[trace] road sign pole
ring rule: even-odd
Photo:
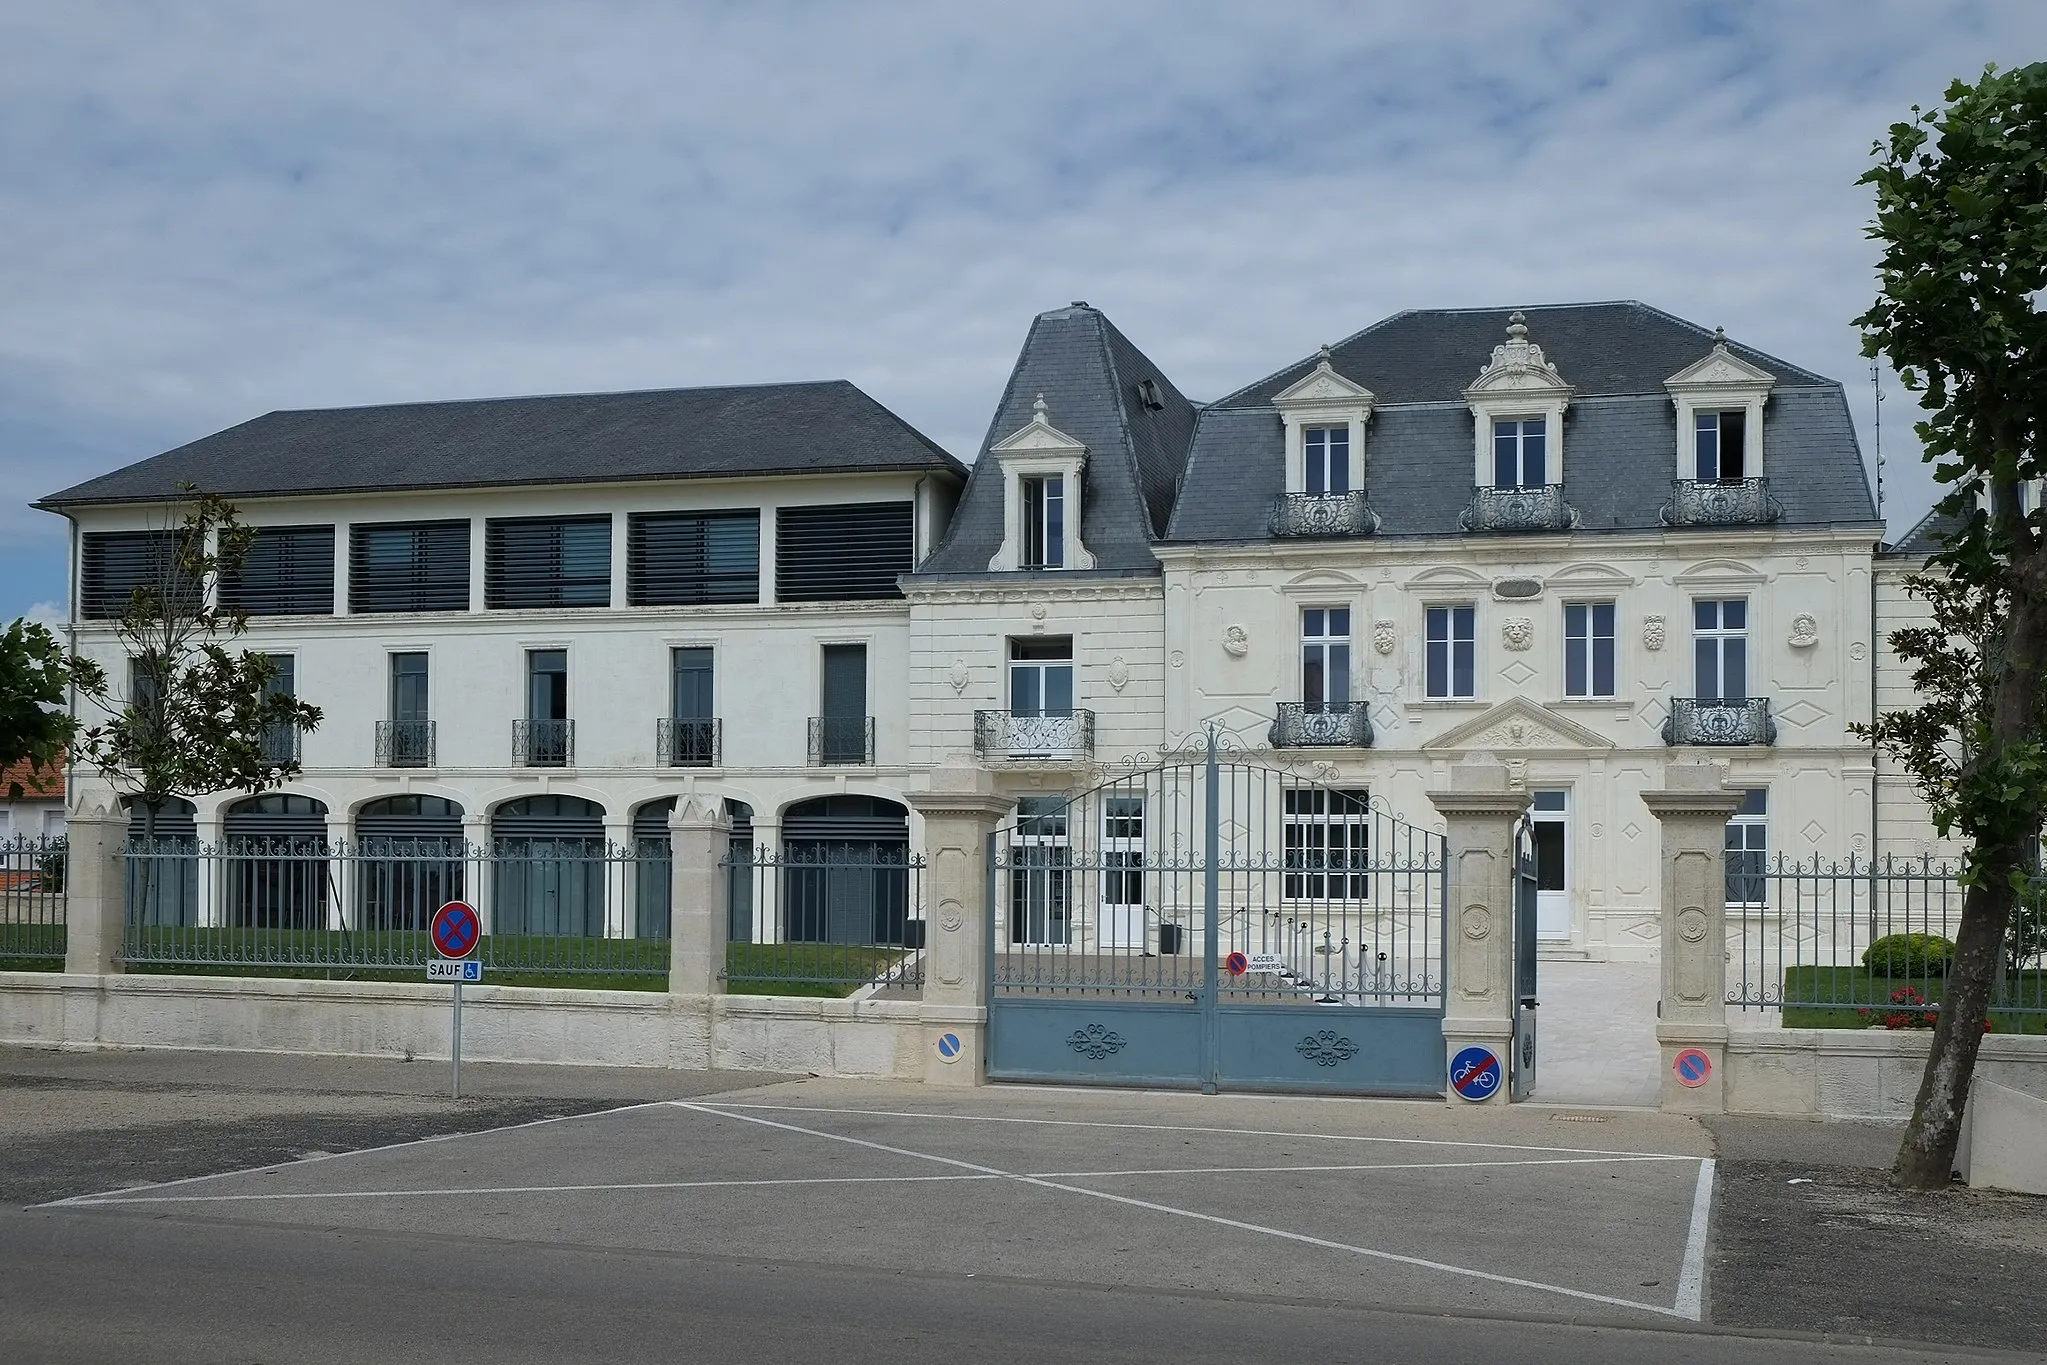
[[[459,979],[453,985],[451,1064],[451,1098],[460,1100],[461,1022],[462,983]]]

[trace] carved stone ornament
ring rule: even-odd
[[[1707,932],[1707,915],[1701,908],[1693,906],[1684,908],[1677,916],[1676,927],[1678,935],[1687,944],[1697,944],[1705,939]]]
[[[1124,657],[1119,654],[1113,657],[1108,668],[1108,680],[1113,690],[1119,693],[1126,687],[1130,679],[1130,668]]]
[[[1376,652],[1383,656],[1393,654],[1397,643],[1397,630],[1395,621],[1382,619],[1375,621],[1373,629],[1373,645]]]
[[[947,679],[956,694],[962,694],[970,679],[970,675],[963,659],[955,658],[947,675]]]
[[[958,932],[964,925],[963,909],[955,902],[947,901],[942,905],[939,919],[939,923],[942,930],[949,933]]]
[[[1484,940],[1489,936],[1492,925],[1491,912],[1483,905],[1470,905],[1463,912],[1460,918],[1462,932],[1467,939],[1474,941]]]
[[[1849,654],[1853,660],[1860,661],[1866,656],[1866,646],[1858,640],[1850,646]]]
[[[1170,665],[1175,669],[1183,668],[1185,664],[1185,656],[1183,651],[1177,650],[1173,650],[1170,656]]]
[[[1501,623],[1504,643],[1507,649],[1518,652],[1528,650],[1532,642],[1534,624],[1531,618],[1524,617],[1508,617]]]
[[[1642,641],[1644,649],[1651,651],[1660,651],[1664,646],[1666,638],[1665,616],[1658,614],[1644,616]]]
[[[1231,624],[1226,627],[1223,634],[1223,649],[1233,657],[1243,657],[1249,652],[1250,644],[1247,630],[1243,625]]]
[[[1800,650],[1811,649],[1819,643],[1819,630],[1816,618],[1808,613],[1800,613],[1793,618],[1788,642],[1791,648]]]

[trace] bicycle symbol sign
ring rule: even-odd
[[[1463,1049],[1450,1060],[1450,1082],[1458,1095],[1469,1101],[1476,1102],[1491,1098],[1500,1083],[1502,1071],[1498,1057],[1490,1049],[1474,1046]]]
[[[431,923],[431,941],[436,952],[447,958],[465,958],[475,951],[480,938],[480,919],[473,907],[461,900],[446,902],[435,913]]]

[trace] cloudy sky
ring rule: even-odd
[[[632,1],[70,3],[0,8],[0,621],[62,597],[63,522],[25,506],[34,497],[271,409],[516,393],[848,377],[963,458],[972,456],[1032,314],[1083,297],[1103,309],[1193,397],[1214,397],[1399,308],[1641,298],[1848,382],[1868,449],[1872,390],[1850,321],[1871,296],[1868,194],[1854,183],[1883,127],[1960,75],[2047,58],[2047,3],[1862,0],[1802,3],[1065,4],[694,4]],[[1909,399],[1885,404],[1891,525],[1902,530],[1932,499],[1909,441]]]

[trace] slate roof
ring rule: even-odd
[[[492,399],[274,412],[46,497],[36,505],[47,508],[173,499],[183,482],[236,498],[417,489],[660,480],[790,473],[940,471],[964,478],[966,470],[957,460],[850,382],[839,381]]]
[[[1565,496],[1580,517],[1580,532],[1656,529],[1670,497],[1677,445],[1675,410],[1663,380],[1709,352],[1713,332],[1636,302],[1524,308],[1530,337],[1576,390],[1562,429]],[[1462,395],[1505,338],[1509,309],[1401,313],[1331,348],[1334,369],[1373,391],[1378,401],[1365,437],[1366,493],[1386,535],[1463,535],[1458,519],[1470,499],[1475,420]],[[1270,504],[1284,489],[1284,428],[1270,398],[1311,371],[1318,358],[1311,356],[1202,410],[1168,541],[1266,541]],[[1728,349],[1777,377],[1764,417],[1764,461],[1772,493],[1784,507],[1780,525],[1866,524],[1877,520],[1845,396],[1839,384],[1732,342]]]
[[[1029,424],[1036,396],[1045,395],[1050,424],[1088,447],[1083,486],[1080,538],[1102,572],[1158,572],[1150,548],[1167,524],[1198,410],[1103,314],[1081,302],[1036,317],[1013,369],[945,541],[920,570],[921,574],[984,575],[1003,538],[1005,492],[998,459],[986,457],[989,448]],[[1154,410],[1139,398],[1139,387],[1147,378],[1156,385],[1161,406]]]
[[[1962,523],[1959,519],[1941,512],[1937,509],[1931,510],[1896,543],[1885,549],[1887,555],[1927,558],[1939,552],[1947,535],[1959,528]]]

